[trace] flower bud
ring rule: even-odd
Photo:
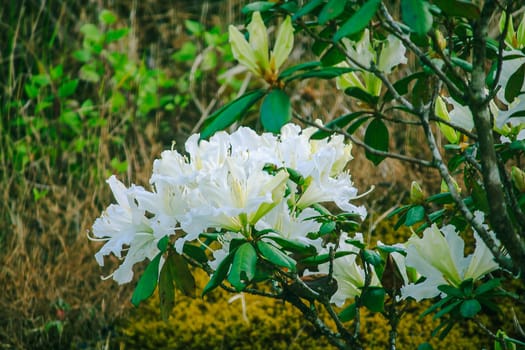
[[[447,192],[449,192],[449,188],[447,184],[443,179],[441,183],[441,188],[440,188],[442,193]],[[451,181],[452,181],[457,192],[457,193],[461,193],[461,189],[456,181],[452,178],[451,177]]]
[[[419,184],[415,181],[413,181],[411,185],[410,194],[410,202],[413,204],[421,204],[425,201],[425,196]]]
[[[519,192],[524,193],[525,191],[525,172],[520,169],[517,167],[513,166],[511,172],[511,177],[514,184],[518,190]]]

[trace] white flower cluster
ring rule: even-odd
[[[308,219],[319,214],[309,207],[316,203],[333,202],[344,211],[359,214],[363,219],[366,215],[366,208],[353,205],[350,201],[357,196],[357,190],[353,185],[350,175],[345,169],[351,158],[351,145],[345,143],[343,136],[333,136],[329,139],[311,140],[311,136],[317,129],[312,127],[302,130],[298,125],[286,124],[278,136],[268,133],[259,135],[249,128],[241,128],[232,133],[218,132],[208,140],[199,140],[199,134],[192,135],[185,144],[186,156],[174,150],[163,151],[160,159],[155,160],[151,179],[152,191],[133,185],[127,189],[114,175],[107,180],[118,203],[109,206],[93,225],[93,235],[106,242],[96,255],[99,265],[104,266],[104,256],[112,254],[125,260],[111,276],[120,284],[130,282],[133,276],[133,265],[147,258],[151,260],[159,253],[158,241],[167,236],[175,236],[175,248],[180,254],[185,242],[197,240],[200,234],[210,229],[221,233],[221,241],[227,247],[229,237],[242,236],[249,238],[254,230],[271,229],[285,238],[304,241],[319,248],[321,242],[308,239],[307,233],[319,231],[320,224]],[[300,185],[291,179],[291,171],[299,174],[304,180]],[[220,260],[221,252],[216,251],[215,258]]]

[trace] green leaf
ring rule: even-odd
[[[418,79],[422,77],[427,75],[427,73],[423,72],[417,72],[413,74],[412,74],[397,81],[393,84],[393,86],[398,93],[401,96],[407,93],[408,93],[409,85],[413,80]],[[394,99],[394,96],[388,89],[384,96],[383,101],[388,102]]]
[[[435,303],[425,310],[419,317],[419,319],[421,319],[425,316],[440,308],[454,298],[450,296],[448,296],[444,298]]]
[[[265,238],[269,239],[275,242],[279,245],[284,249],[295,253],[306,254],[313,254],[316,252],[316,248],[312,245],[306,244],[300,241],[285,238],[276,236],[265,236]]]
[[[281,89],[273,89],[264,99],[261,108],[261,122],[265,130],[275,133],[279,133],[282,127],[289,122],[292,116],[292,110],[289,96]]]
[[[72,56],[77,60],[84,63],[88,62],[91,58],[91,51],[89,50],[84,49],[82,50],[77,50],[73,52]]]
[[[99,21],[107,25],[109,25],[115,23],[117,19],[116,15],[112,12],[106,9],[103,9],[99,15]]]
[[[364,29],[369,23],[375,14],[379,5],[382,0],[369,0],[354,13],[340,28],[335,34],[333,38],[334,41],[338,41],[344,37],[357,33]]]
[[[364,140],[365,144],[372,148],[380,151],[387,152],[389,145],[389,133],[387,128],[383,122],[379,119],[374,119],[368,126],[366,130]],[[365,152],[366,157],[376,165],[378,165],[386,156],[378,155],[374,154],[367,150]]]
[[[338,314],[338,318],[343,322],[347,322],[354,319],[356,315],[356,306],[355,302],[344,309]]]
[[[184,21],[184,24],[187,30],[192,34],[196,36],[198,36],[204,32],[204,27],[200,22],[191,20],[190,21],[189,19]]]
[[[119,40],[126,36],[129,32],[129,28],[119,28],[121,29],[109,30],[106,33],[106,42],[111,43],[109,42],[114,42]]]
[[[311,12],[322,4],[323,4],[324,0],[312,0],[296,12],[292,18],[294,21],[303,16]]]
[[[429,31],[432,26],[433,19],[430,11],[428,2],[424,0],[401,0],[402,19],[413,31],[419,35],[425,35]]]
[[[74,93],[75,93],[79,81],[78,79],[74,79],[61,84],[58,90],[58,96],[62,98],[68,97]]]
[[[436,319],[441,317],[450,312],[454,309],[460,304],[462,303],[462,300],[455,300],[455,301],[443,308],[433,316],[433,319]]]
[[[366,111],[358,111],[353,113],[347,114],[337,118],[324,125],[325,128],[330,129],[343,128],[351,122],[360,116],[370,113]],[[311,137],[311,139],[321,139],[330,136],[332,133],[328,131],[318,130]]]
[[[479,18],[480,14],[480,10],[478,6],[471,2],[464,1],[458,0],[433,0],[433,3],[439,7],[446,15],[451,16],[463,17],[471,20],[475,20]]]
[[[271,244],[267,243],[263,241],[257,241],[257,246],[262,256],[275,265],[287,268],[292,271],[296,271],[296,262],[291,258],[287,255]]]
[[[374,266],[378,266],[382,264],[383,262],[383,260],[380,255],[376,252],[372,250],[368,249],[367,249],[363,251],[364,260],[368,263]]]
[[[140,302],[150,297],[153,293],[157,285],[158,272],[160,259],[163,253],[159,253],[148,265],[145,270],[138,282],[136,287],[133,293],[131,301],[134,306],[138,307]]]
[[[284,79],[290,76],[294,73],[298,71],[305,70],[309,70],[313,68],[316,68],[321,66],[321,62],[317,61],[310,61],[308,62],[302,63],[288,68],[282,71],[279,76],[279,79]]]
[[[479,302],[475,299],[471,299],[463,301],[460,307],[460,314],[465,318],[471,318],[473,317],[481,311],[481,306]]]
[[[237,249],[235,253],[231,270],[228,276],[228,280],[237,291],[242,291],[253,278],[255,274],[256,268],[257,258],[257,254],[255,249],[250,242],[246,242]]]
[[[242,115],[260,99],[264,96],[265,92],[263,89],[257,90],[247,93],[235,100],[225,105],[211,115],[204,123],[200,138],[205,139],[211,136],[217,131],[221,130],[229,126],[241,118]]]
[[[208,256],[207,258],[206,254],[203,249],[194,245],[187,243],[186,243],[183,248],[183,252],[193,259],[201,263],[206,263],[208,260]]]
[[[395,252],[400,254],[406,256],[407,252],[405,248],[388,245],[383,245],[379,246],[379,244],[376,248],[376,249],[386,253],[391,253]]]
[[[421,205],[417,205],[408,210],[405,222],[405,226],[411,226],[418,222],[419,222],[423,220],[425,216],[425,210],[423,206]]]
[[[219,264],[216,270],[212,275],[209,281],[203,289],[202,296],[203,296],[219,286],[226,277],[230,269],[236,250],[232,250]]]
[[[450,193],[451,192],[444,192],[442,193],[436,194],[431,196],[426,199],[426,202],[430,203],[433,202],[436,204],[440,205],[453,203],[453,199]]]
[[[370,106],[372,106],[376,105],[378,101],[378,97],[370,94],[367,92],[358,87],[350,87],[346,89],[345,90],[345,94],[356,98],[366,103]]]
[[[305,265],[312,266],[322,264],[327,262],[330,261],[330,255],[327,253],[323,254],[321,254],[313,257],[309,257],[301,260],[301,263]],[[334,259],[344,256],[352,254],[356,254],[348,251],[339,251],[334,254]]]
[[[343,12],[345,7],[346,1],[338,0],[329,0],[327,4],[324,6],[319,15],[318,19],[318,23],[322,25],[338,16]]]
[[[159,240],[157,244],[158,249],[162,252],[166,252],[169,242],[169,237],[167,236],[165,236]]]
[[[368,121],[371,117],[372,116],[366,116],[362,117],[353,122],[347,129],[347,133],[352,134],[362,125]]]
[[[475,289],[474,294],[478,296],[487,293],[492,290],[500,286],[501,284],[501,279],[497,278],[489,280],[485,283],[484,283]]]
[[[85,38],[89,40],[97,43],[101,43],[104,39],[104,34],[102,34],[98,28],[94,24],[88,23],[81,26],[80,31],[83,35],[84,34]]]
[[[524,80],[525,76],[525,63],[524,63],[511,75],[509,79],[505,88],[505,99],[511,104],[517,96],[520,95]]]
[[[98,72],[97,73],[96,65],[94,64],[88,63],[90,64],[84,64],[80,69],[79,74],[79,78],[83,80],[95,83],[99,82],[101,77],[100,76]]]
[[[190,270],[186,261],[183,256],[171,250],[165,263],[169,264],[172,275],[173,280],[177,289],[181,291],[184,295],[194,297],[195,295],[195,289],[196,287],[195,280]]]
[[[333,46],[325,52],[321,58],[321,61],[323,65],[328,67],[333,66],[345,60],[346,56],[337,46]]]
[[[386,293],[384,288],[379,287],[369,286],[361,296],[361,300],[364,306],[368,308],[371,312],[382,312],[384,309],[384,301]]]
[[[335,78],[343,74],[350,72],[356,71],[356,68],[336,67],[327,67],[322,69],[312,70],[292,76],[286,80],[287,82],[298,79],[302,80],[305,79],[311,78],[330,79]]]
[[[329,222],[324,222],[321,226],[319,230],[319,235],[322,236],[333,232],[336,228],[336,223],[332,221],[327,221]]]
[[[263,12],[267,11],[272,8],[277,4],[276,2],[266,1],[257,1],[252,3],[251,3],[243,7],[241,11],[244,14],[250,14],[250,13],[258,11],[259,12]]]
[[[174,285],[170,269],[170,265],[167,261],[163,266],[160,273],[159,278],[159,297],[160,311],[162,319],[166,322],[175,304],[175,292]]]
[[[422,343],[418,346],[417,350],[433,350],[433,348],[429,343],[425,342],[423,343]]]
[[[438,287],[438,291],[439,290],[450,296],[458,298],[462,298],[465,297],[465,296],[462,290],[455,287],[453,287],[449,285],[441,285],[439,286]]]

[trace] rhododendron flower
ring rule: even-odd
[[[268,38],[267,29],[263,21],[260,13],[257,11],[252,14],[252,18],[248,28],[249,39],[247,42],[242,33],[233,25],[229,25],[229,37],[233,55],[239,62],[250,70],[254,74],[262,78],[266,81],[271,84],[277,80],[279,69],[291,53],[293,46],[293,28],[290,17],[288,15],[281,25],[277,34],[274,48],[272,52],[269,52]]]
[[[102,266],[104,256],[112,254],[121,259],[126,251],[123,263],[112,276],[120,283],[129,282],[133,275],[132,268],[135,263],[155,257],[160,251],[157,245],[160,239],[172,235],[175,249],[180,255],[185,243],[197,240],[201,234],[210,229],[218,232],[224,249],[228,248],[226,235],[239,235],[252,240],[254,231],[268,229],[285,238],[295,240],[321,248],[321,240],[308,239],[308,234],[319,230],[320,224],[310,218],[319,215],[309,206],[322,202],[334,202],[342,209],[365,216],[367,211],[350,203],[357,195],[357,191],[345,169],[352,157],[350,153],[351,146],[338,136],[323,140],[310,140],[311,135],[318,129],[308,128],[302,131],[297,125],[284,125],[280,136],[269,133],[259,134],[248,128],[241,128],[232,133],[218,132],[208,140],[201,140],[198,134],[190,136],[185,144],[186,156],[174,150],[162,151],[161,158],[154,161],[151,182],[152,192],[138,186],[127,188],[113,176],[108,181],[118,203],[111,205],[93,226],[94,237],[107,241],[95,257]],[[293,171],[305,178],[301,187],[289,178]]]
[[[464,243],[453,225],[447,225],[440,229],[435,224],[425,230],[422,238],[414,235],[406,242],[407,250],[406,265],[415,268],[420,274],[426,278],[422,283],[414,284],[409,284],[403,287],[401,291],[403,298],[411,297],[417,300],[436,297],[441,293],[437,287],[445,284],[457,287],[464,281],[468,279],[478,280],[488,273],[499,268],[490,251],[479,236],[475,232],[476,247],[474,253],[468,256],[464,257]]]
[[[370,68],[371,64],[375,64],[379,70],[387,74],[391,73],[394,68],[400,64],[407,64],[406,49],[400,40],[393,35],[388,35],[386,39],[382,42],[382,47],[380,48],[370,42],[370,34],[367,28],[365,29],[360,40],[354,41],[347,38],[342,38],[342,42],[348,56],[353,58],[358,64],[344,62],[338,65],[344,67],[350,67],[362,70],[360,66]],[[354,72],[346,73],[338,77],[336,81],[338,88],[343,90],[352,87],[357,87],[375,96],[380,94],[382,84],[381,80],[372,73],[365,71]]]

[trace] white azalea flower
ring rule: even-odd
[[[145,217],[145,211],[136,203],[135,199],[146,191],[140,187],[134,186],[128,190],[115,176],[111,176],[107,181],[111,189],[118,204],[114,204],[110,205],[100,218],[96,220],[93,226],[93,235],[107,241],[101,249],[94,255],[100,266],[104,266],[104,257],[112,253],[119,258],[122,258],[122,252],[129,246],[124,262],[113,274],[113,279],[121,284],[131,281],[133,274],[132,268],[135,263],[142,261],[146,258],[152,259],[158,252],[157,243],[164,235],[161,229],[154,230],[155,224],[149,219]]]
[[[339,307],[343,306],[347,299],[353,298],[361,294],[361,290],[365,284],[365,273],[362,267],[356,263],[356,258],[359,253],[359,249],[353,245],[345,242],[350,238],[347,233],[342,233],[340,237],[337,251],[344,252],[351,252],[351,254],[334,259],[333,264],[333,276],[337,282],[338,288],[336,292],[332,297],[330,301]],[[371,286],[379,286],[380,283],[374,271],[372,274]],[[329,273],[329,262],[319,266],[319,271],[325,273]],[[363,237],[361,233],[356,233],[352,239],[363,242]]]
[[[353,58],[358,64],[351,62],[343,62],[337,65],[343,67],[350,67],[360,69],[363,67],[370,68],[371,64],[375,64],[377,68],[387,74],[391,73],[394,68],[400,64],[407,64],[406,49],[402,43],[397,37],[390,35],[384,40],[382,48],[376,47],[379,46],[370,42],[370,34],[367,28],[365,29],[361,38],[357,41],[352,41],[346,37],[341,40],[348,56]],[[379,96],[381,91],[382,83],[380,79],[370,72],[364,71],[346,73],[338,77],[336,80],[337,87],[344,90],[350,87],[358,87],[374,96]]]
[[[274,48],[272,52],[269,51],[268,38],[267,29],[262,19],[260,12],[256,11],[252,15],[251,21],[247,28],[249,35],[249,41],[246,41],[243,34],[233,25],[229,25],[229,38],[234,57],[243,65],[254,74],[262,78],[272,85],[277,80],[279,70],[290,54],[293,48],[293,27],[291,21],[291,17],[287,16],[278,31]]]
[[[478,280],[486,274],[499,268],[492,255],[482,240],[475,233],[476,247],[474,253],[466,257],[464,255],[464,243],[453,225],[447,225],[440,229],[435,224],[425,230],[422,238],[414,235],[406,242],[407,250],[406,265],[415,268],[420,274],[426,278],[421,284],[409,284],[403,287],[401,291],[403,298],[411,297],[417,300],[436,297],[441,293],[436,287],[446,284],[457,287],[465,280],[469,279]]]

